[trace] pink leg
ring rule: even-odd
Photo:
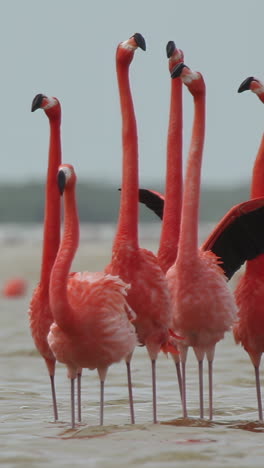
[[[152,385],[153,403],[153,423],[156,424],[157,422],[157,415],[156,390],[156,360],[154,359],[151,360],[152,368]]]
[[[54,375],[50,375],[51,390],[52,396],[53,405],[54,417],[55,422],[58,421],[58,413],[57,406],[56,395],[55,388]]]
[[[82,374],[80,373],[78,373],[77,376],[77,395],[78,413],[78,422],[81,422],[81,378]]]
[[[71,413],[72,429],[76,428],[75,427],[75,398],[74,394],[75,380],[74,378],[71,378]]]
[[[256,383],[257,401],[258,405],[259,421],[262,422],[263,422],[263,412],[262,407],[261,390],[260,381],[259,370],[259,366],[254,366],[255,370],[255,379]]]
[[[100,423],[101,427],[103,425],[104,417],[104,382],[102,379],[100,382]]]
[[[212,360],[208,360],[208,366],[209,384],[209,420],[212,420],[213,418],[213,362]]]
[[[133,399],[132,385],[131,372],[130,361],[126,362],[127,369],[127,373],[128,387],[129,396],[130,412],[131,424],[135,424],[134,408]]]
[[[203,419],[204,417],[204,410],[203,391],[203,360],[199,360],[198,362],[199,376],[199,392],[200,410],[200,418]]]
[[[186,418],[188,417],[187,411],[186,396],[186,363],[187,357],[188,347],[184,346],[180,346],[181,369],[181,373],[182,389],[181,393],[182,401],[183,417]]]

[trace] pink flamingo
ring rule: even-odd
[[[180,77],[194,98],[194,120],[186,173],[184,188],[182,214],[177,259],[167,273],[167,279],[174,307],[174,329],[185,338],[180,345],[182,368],[182,383],[183,416],[187,417],[186,398],[186,386],[185,369],[188,347],[192,345],[199,364],[200,415],[203,419],[203,360],[206,353],[209,367],[209,418],[212,419],[213,413],[212,380],[212,369],[215,346],[218,341],[224,337],[224,333],[230,329],[234,320],[236,312],[236,307],[234,299],[229,289],[224,275],[218,264],[218,258],[211,252],[205,252],[198,248],[198,225],[200,190],[200,179],[205,130],[205,98],[206,92],[204,80],[200,73],[192,71],[182,63],[176,66],[171,77]]]
[[[263,413],[261,397],[261,391],[259,370],[262,354],[264,351],[264,313],[263,309],[264,291],[264,254],[263,254],[254,259],[247,261],[245,271],[238,284],[235,291],[235,296],[239,310],[238,315],[238,320],[235,324],[233,330],[236,343],[240,343],[248,353],[255,370],[255,378],[257,397],[259,421],[263,421]],[[264,136],[263,134],[257,154],[253,170],[251,189],[251,197],[264,197]],[[255,93],[262,102],[264,102],[264,85],[257,79],[253,77],[248,77],[240,86],[238,92],[242,92],[249,89]]]
[[[8,297],[19,297],[23,296],[26,292],[27,286],[27,282],[24,278],[20,277],[15,277],[6,281],[3,287],[2,292],[3,296]]]
[[[57,360],[66,364],[71,382],[72,428],[75,426],[74,407],[74,381],[80,368],[97,369],[101,385],[100,414],[100,424],[103,424],[104,383],[108,367],[112,364],[124,359],[129,362],[137,342],[135,330],[130,320],[134,316],[126,301],[126,297],[129,286],[118,277],[102,273],[78,272],[68,277],[71,265],[79,243],[79,223],[75,192],[76,176],[72,166],[64,164],[59,167],[58,182],[61,193],[64,193],[64,234],[51,274],[49,291],[51,308],[54,318],[48,337],[48,343]]]
[[[56,179],[58,167],[61,162],[61,140],[60,136],[61,114],[61,107],[57,98],[52,97],[48,97],[42,94],[37,94],[32,103],[32,112],[39,108],[44,110],[49,120],[50,131],[49,155],[46,187],[45,210],[42,258],[40,281],[34,292],[29,307],[29,318],[31,331],[36,347],[44,359],[47,366],[50,377],[55,422],[58,418],[54,378],[56,361],[47,341],[47,336],[53,319],[49,303],[49,283],[51,270],[56,256],[60,241],[60,196],[58,192]]]
[[[127,299],[129,304],[136,314],[135,326],[140,343],[146,346],[152,365],[153,419],[155,424],[157,421],[156,398],[156,359],[160,349],[171,350],[170,343],[174,341],[174,337],[170,335],[170,328],[172,324],[172,312],[169,293],[165,277],[158,263],[156,256],[149,251],[140,248],[138,240],[138,154],[136,122],[129,81],[129,66],[134,56],[135,50],[139,47],[144,50],[146,48],[144,39],[141,34],[136,33],[129,39],[119,44],[116,55],[117,76],[118,80],[123,127],[122,132],[123,154],[123,167],[122,186],[119,217],[116,234],[113,245],[111,264],[106,268],[106,272],[119,276],[127,283],[131,284]]]

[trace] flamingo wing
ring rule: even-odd
[[[226,215],[221,220],[203,244],[201,250],[211,250],[215,255],[221,259],[221,267],[224,271],[227,278],[230,279],[233,275],[242,265],[247,260],[251,260],[264,253],[264,198],[257,198],[239,204],[230,209]]]
[[[139,199],[140,203],[142,203],[151,210],[161,219],[163,218],[164,200],[164,196],[158,192],[156,191],[145,189],[141,189],[140,187],[139,192]]]
[[[230,209],[217,225],[202,245],[202,250],[210,250],[221,259],[220,265],[229,280],[246,260],[252,260],[264,252],[264,198],[256,198],[236,205]],[[139,201],[144,204],[161,218],[163,218],[164,196],[157,192],[146,189],[139,189]]]

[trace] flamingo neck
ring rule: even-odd
[[[194,95],[194,117],[191,142],[188,159],[184,188],[182,215],[178,252],[178,258],[187,260],[196,257],[198,253],[198,229],[199,215],[200,191],[201,167],[204,141],[205,137],[205,92]]]
[[[169,123],[167,145],[167,164],[166,179],[165,202],[158,256],[159,264],[165,273],[174,262],[177,256],[178,243],[179,237],[182,200],[182,110],[182,79],[171,79],[171,97]]]
[[[134,248],[138,248],[138,157],[137,128],[129,80],[129,65],[117,63],[117,74],[122,120],[122,142],[123,152],[122,175],[122,185],[120,205],[119,216],[116,235],[114,243],[114,248],[121,244],[119,242],[129,244]]]
[[[45,204],[44,225],[43,242],[42,261],[40,282],[44,290],[48,290],[50,275],[57,253],[59,247],[60,239],[60,196],[57,185],[57,175],[58,167],[61,163],[61,147],[60,124],[60,119],[50,120],[50,137],[48,162],[47,179],[45,193]]]
[[[65,190],[64,199],[64,231],[63,236],[57,256],[51,273],[49,293],[50,297],[50,305],[54,319],[60,328],[66,331],[73,329],[75,323],[73,310],[69,304],[67,290],[68,274],[69,274],[72,262],[79,244],[79,223],[76,199],[74,190]]]
[[[251,191],[251,198],[255,198],[264,196],[264,134],[263,134],[254,165],[252,178]]]

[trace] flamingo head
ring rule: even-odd
[[[184,55],[182,50],[176,48],[174,41],[170,41],[167,43],[166,50],[167,57],[169,60],[169,69],[170,73],[171,73],[177,64],[183,62],[184,60]]]
[[[48,117],[48,118],[53,119],[60,119],[61,115],[61,109],[59,101],[56,97],[48,97],[45,95],[41,94],[37,94],[34,98],[32,102],[31,111],[33,112],[39,108],[43,109]]]
[[[63,164],[59,166],[57,176],[57,181],[59,190],[61,195],[63,194],[66,189],[74,188],[77,179],[73,166],[69,164]]]
[[[201,73],[192,71],[191,69],[182,62],[181,62],[174,67],[171,73],[171,77],[174,78],[180,77],[181,78],[183,83],[187,86],[191,94],[196,96],[199,94],[205,94],[205,84],[202,76]]]
[[[252,76],[247,78],[241,83],[241,84],[238,89],[238,93],[245,92],[243,91],[250,90],[256,94],[257,94],[258,98],[264,103],[264,85],[261,81],[256,78]]]
[[[116,57],[117,63],[121,64],[128,65],[130,64],[133,58],[135,50],[138,48],[140,48],[145,51],[146,49],[146,45],[144,37],[139,33],[135,33],[135,34],[125,41],[120,43],[117,48]]]

